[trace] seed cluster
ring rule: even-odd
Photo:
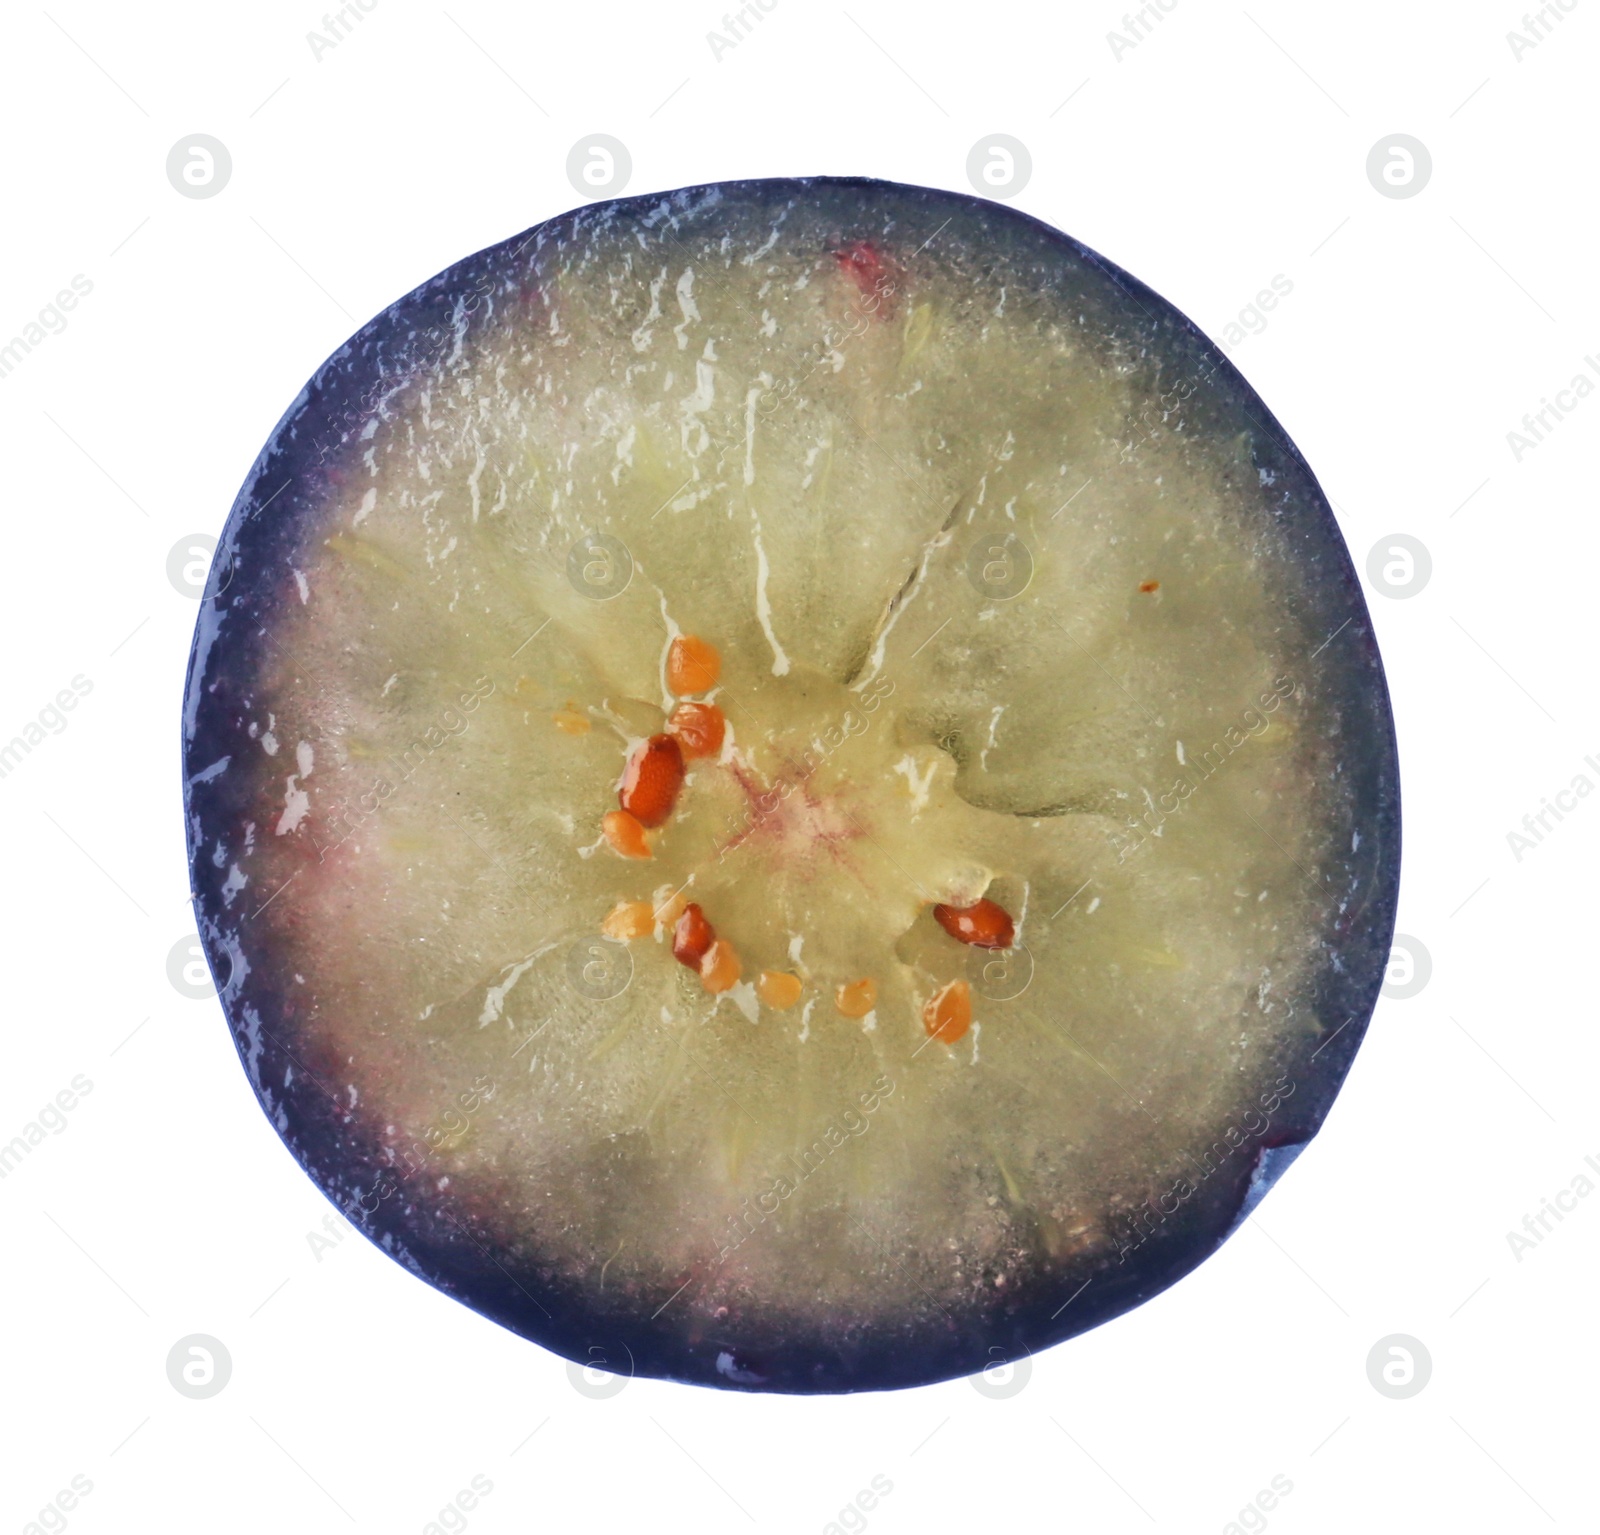
[[[678,634],[669,643],[665,666],[666,685],[679,700],[666,719],[666,728],[631,747],[618,790],[619,807],[602,817],[604,839],[616,855],[633,861],[652,858],[650,837],[669,823],[684,786],[689,762],[720,758],[726,738],[726,716],[708,697],[721,676],[721,657],[715,645],[697,636]],[[719,936],[701,906],[664,887],[653,902],[620,900],[600,922],[604,936],[625,943],[660,931],[669,936],[674,958],[698,974],[707,993],[728,991],[743,977],[743,963],[730,941]],[[995,951],[1010,948],[1016,939],[1013,919],[998,903],[983,897],[967,907],[935,904],[931,913],[944,932],[959,943]],[[928,1035],[950,1045],[965,1035],[973,1022],[969,983],[959,979],[948,982],[922,1004],[922,1021]],[[754,988],[761,1003],[776,1012],[791,1009],[803,995],[805,981],[790,970],[761,970]],[[877,1005],[878,985],[872,976],[839,983],[833,993],[834,1008],[843,1018],[868,1019]],[[552,718],[566,734],[579,734],[572,721],[585,719],[571,706]]]

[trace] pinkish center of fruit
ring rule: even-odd
[[[847,844],[865,834],[858,816],[843,804],[843,792],[818,793],[805,767],[785,769],[768,782],[746,765],[735,761],[731,769],[745,796],[744,820],[719,847],[720,856],[747,845],[759,846],[763,854],[798,863],[824,855],[843,861]]]

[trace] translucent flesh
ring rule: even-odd
[[[604,1307],[680,1317],[686,1330],[726,1317],[803,1339],[850,1325],[935,1325],[1037,1272],[1114,1261],[1128,1224],[1262,1099],[1282,1040],[1317,1027],[1305,998],[1330,897],[1312,876],[1343,811],[1295,613],[1298,581],[1242,435],[1197,436],[1151,406],[1153,365],[1087,336],[1050,280],[978,243],[919,227],[868,231],[892,261],[892,289],[871,309],[831,233],[797,214],[770,230],[734,208],[731,243],[688,232],[670,259],[644,254],[622,229],[546,253],[541,280],[374,415],[291,558],[304,586],[263,655],[259,889],[296,880],[261,916],[308,1000],[302,1038],[376,1143],[392,1146],[418,1197],[450,1202],[496,1238],[505,1262],[562,1274]],[[722,753],[696,761],[647,861],[621,859],[601,837],[630,748],[667,726],[667,649],[676,634],[703,636],[721,653]],[[663,885],[696,901],[738,958],[744,979],[717,995],[671,956],[669,930],[595,950],[618,902],[660,902]],[[939,930],[929,908],[987,895],[1007,908],[1026,954],[1000,966]],[[627,548],[632,576],[620,594],[595,596],[570,576],[569,550],[599,533]],[[958,978],[971,979],[972,1026],[951,1046],[928,1034],[923,1005]],[[779,1012],[752,985],[763,969],[799,975],[801,1000]],[[840,1016],[835,988],[870,976],[877,994],[865,1019]]]

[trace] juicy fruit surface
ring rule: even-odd
[[[559,220],[436,281],[448,345],[406,353],[406,326],[386,316],[305,407],[322,452],[283,448],[293,484],[267,537],[236,536],[232,579],[203,619],[190,695],[191,774],[211,769],[193,734],[231,745],[191,823],[209,945],[237,977],[224,992],[260,1093],[286,1135],[303,1109],[323,1127],[298,1149],[344,1203],[381,1172],[395,1192],[362,1211],[469,1302],[474,1286],[444,1253],[484,1254],[535,1304],[524,1329],[558,1341],[619,1338],[652,1369],[727,1384],[837,1389],[885,1382],[860,1361],[889,1339],[909,1380],[983,1365],[993,1342],[1050,1341],[1025,1320],[1090,1281],[1126,1298],[1147,1241],[1170,1273],[1198,1259],[1165,1244],[1215,1242],[1263,1147],[1303,1138],[1320,1116],[1306,1063],[1340,1027],[1327,1002],[1341,935],[1362,971],[1391,906],[1386,717],[1358,701],[1374,665],[1336,535],[1303,465],[1271,443],[1204,345],[1059,237],[990,205],[874,184],[759,183],[602,207]],[[316,1087],[265,1079],[258,1059],[281,1045]],[[1361,621],[1339,650],[1324,642],[1341,614]],[[249,505],[267,501],[270,454]]]

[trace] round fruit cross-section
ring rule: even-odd
[[[1172,306],[1076,242],[1012,210],[968,197],[857,179],[725,184],[585,207],[461,262],[379,315],[320,369],[272,435],[231,514],[199,620],[184,711],[188,835],[199,924],[243,1062],[268,1117],[320,1188],[385,1251],[474,1309],[576,1361],[719,1386],[804,1392],[898,1387],[976,1371],[1098,1324],[1166,1287],[1214,1249],[1322,1121],[1366,1025],[1388,952],[1398,868],[1397,768],[1383,674],[1350,560],[1310,470],[1243,379]]]

